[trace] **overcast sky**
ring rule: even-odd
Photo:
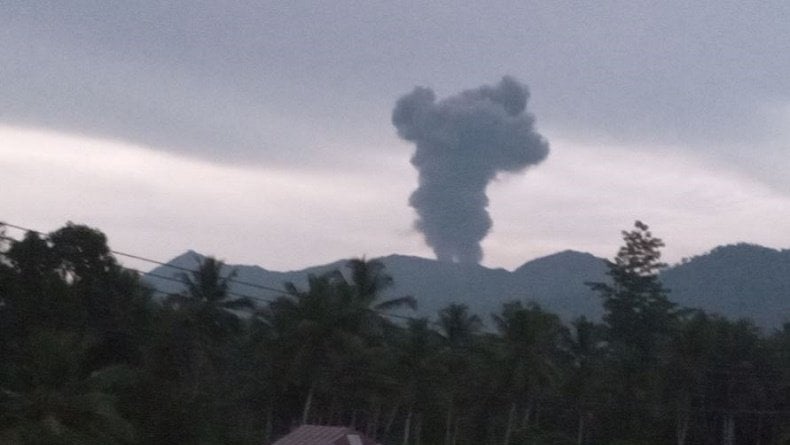
[[[505,175],[488,187],[493,230],[483,242],[484,265],[513,268],[532,258],[570,248],[610,257],[620,244],[620,231],[641,218],[666,242],[665,256],[671,261],[703,252],[719,244],[745,241],[781,248],[790,247],[790,35],[790,3],[784,1],[638,2],[488,1],[378,2],[142,1],[136,2],[7,0],[0,11],[0,220],[49,231],[70,220],[105,230],[116,249],[166,260],[190,248],[238,263],[254,263],[270,269],[292,269],[351,256],[397,253],[433,256],[412,224],[416,215],[407,200],[417,185],[417,173],[409,162],[415,146],[398,138],[390,118],[397,99],[418,86],[431,87],[440,99],[512,76],[529,87],[528,111],[536,117],[535,129],[550,142],[549,158],[521,174]]]

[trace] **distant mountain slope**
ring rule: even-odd
[[[430,259],[399,255],[392,255],[380,258],[393,278],[396,286],[387,293],[391,296],[412,295],[418,299],[417,316],[433,316],[441,308],[452,302],[467,304],[472,311],[487,319],[491,313],[499,310],[502,303],[511,300],[523,300],[534,301],[568,319],[581,315],[598,316],[600,312],[597,297],[589,292],[584,282],[603,279],[603,260],[586,253],[567,251],[531,261],[513,272],[502,269],[491,269],[478,265],[445,263]],[[319,274],[335,269],[344,270],[345,260],[292,272],[270,271],[257,266],[233,265],[227,266],[237,270],[236,281],[250,282],[263,286],[281,289],[284,282],[293,282],[299,286],[305,286],[307,274]],[[195,270],[202,255],[189,251],[171,260],[169,265]],[[234,283],[231,291],[264,299],[275,298],[278,293]],[[179,283],[149,275],[145,280],[154,287],[164,292],[178,292],[184,287]],[[182,272],[171,267],[161,266],[151,271],[152,275],[177,278]]]
[[[302,286],[306,284],[308,274],[319,274],[333,270],[342,268],[345,262],[341,260],[330,264],[312,267],[297,271],[286,272],[270,271],[258,266],[242,265],[226,265],[224,273],[228,274],[232,270],[236,271],[235,282],[230,291],[263,299],[271,299],[277,297],[280,293],[245,285],[237,282],[253,283],[260,286],[278,289],[282,289],[284,283],[289,282]],[[193,270],[197,268],[204,256],[194,251],[190,250],[169,261],[167,266],[159,266],[150,271],[150,275],[145,275],[145,281],[162,292],[173,293],[181,291],[185,286],[173,280],[179,278],[184,272],[177,268]]]
[[[516,287],[509,272],[503,269],[490,269],[479,265],[446,263],[428,259],[397,255],[382,258],[388,272],[394,277],[395,287],[389,294],[394,295],[411,295],[418,299],[418,314],[422,316],[434,316],[438,310],[450,303],[455,302],[468,305],[471,311],[479,314],[485,318],[499,307],[502,301],[524,297],[524,290]]]
[[[735,318],[751,318],[761,326],[778,327],[783,323],[790,321],[790,250],[778,250],[755,245],[739,244],[718,247],[704,255],[698,256],[665,271],[662,275],[663,283],[671,290],[670,299],[684,306],[703,308],[707,311]]]
[[[598,296],[590,291],[585,282],[606,280],[604,261],[590,254],[573,251],[565,251],[530,261],[512,272],[502,269],[492,269],[477,265],[443,263],[430,259],[399,255],[392,255],[381,258],[395,282],[395,287],[389,291],[390,296],[414,295],[419,303],[417,316],[435,316],[437,310],[452,302],[464,303],[488,322],[490,314],[499,310],[504,302],[514,300],[534,301],[568,321],[582,314],[596,319],[601,317],[602,309]],[[790,319],[790,251],[741,244],[721,247],[666,270],[661,278],[671,291],[670,299],[684,306],[700,308],[734,318],[748,317],[765,327],[777,327]],[[344,270],[345,260],[291,272],[270,271],[257,266],[228,266],[237,269],[237,280],[254,283],[281,290],[283,282],[293,282],[299,286],[305,286],[307,274],[319,274],[335,269]],[[198,253],[190,251],[171,260],[170,264],[194,270],[201,257]],[[265,299],[275,298],[279,293],[237,284],[232,291]],[[164,292],[176,292],[183,287],[178,283],[149,276],[145,280]],[[177,276],[179,271],[162,266],[151,271],[154,275]]]
[[[584,283],[606,281],[606,268],[604,260],[587,253],[567,250],[562,252],[527,262],[512,273],[518,277],[520,285],[538,297],[544,306],[566,317],[574,318],[582,315],[597,319],[602,315],[603,311],[599,297]]]

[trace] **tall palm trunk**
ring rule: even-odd
[[[444,445],[451,445],[452,439],[453,412],[453,408],[454,404],[452,398],[451,398],[447,412],[445,426],[445,430]]]
[[[330,424],[341,423],[343,422],[344,413],[338,400],[338,397],[335,393],[332,397],[327,417]]]
[[[577,445],[582,445],[584,442],[584,433],[585,425],[584,412],[580,412],[579,414],[577,432]]]
[[[410,433],[411,421],[413,413],[412,409],[409,409],[407,416],[405,420],[404,425],[402,445],[408,445],[409,441]]]
[[[526,409],[525,409],[521,424],[521,428],[525,428],[529,427],[530,421],[532,417],[534,407],[533,402],[529,401],[527,405]]]
[[[496,439],[496,430],[495,423],[492,418],[487,420],[486,425],[486,436],[485,445],[495,445],[497,440]]]
[[[511,440],[516,413],[516,409],[517,407],[515,402],[513,402],[510,409],[507,422],[503,444],[504,445],[509,445]]]
[[[688,412],[679,412],[676,427],[676,431],[677,445],[685,445],[687,437],[687,433],[689,428],[689,416]]]
[[[676,441],[677,445],[685,445],[687,438],[690,422],[691,396],[689,390],[684,390],[681,394],[677,407],[676,428]]]
[[[385,437],[389,436],[390,431],[396,417],[399,409],[399,405],[397,404],[395,405],[394,405],[391,411],[389,416],[388,416],[384,431],[383,437]]]
[[[423,418],[421,414],[417,414],[414,432],[414,444],[417,445],[421,445],[422,422]]]
[[[271,438],[273,426],[273,407],[270,405],[267,409],[266,420],[264,432],[264,443],[267,444],[271,443]]]
[[[301,422],[303,425],[308,423],[311,407],[313,400],[315,388],[315,383],[311,383],[305,402],[304,406],[303,411]]]
[[[723,424],[722,439],[722,445],[735,445],[735,423],[732,414],[726,414],[724,418]]]
[[[374,440],[378,439],[378,428],[379,420],[381,413],[381,404],[376,402],[373,405],[371,416],[366,420],[366,430],[365,428],[366,435],[374,439]]]

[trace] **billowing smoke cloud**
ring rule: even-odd
[[[528,95],[527,87],[512,78],[505,77],[495,86],[484,86],[437,101],[432,89],[419,87],[397,100],[392,119],[400,137],[416,144],[416,151],[410,162],[419,170],[419,188],[411,195],[409,203],[417,212],[418,218],[414,226],[423,233],[426,241],[441,261],[476,263],[482,259],[481,241],[491,229],[492,221],[486,209],[488,202],[486,192],[487,184],[500,172],[518,172],[545,159],[550,149],[546,140],[534,130],[534,117],[525,111]]]

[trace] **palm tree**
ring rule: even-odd
[[[240,320],[237,311],[255,309],[253,301],[248,297],[231,298],[230,284],[235,277],[237,272],[233,270],[223,276],[224,262],[212,257],[207,257],[198,263],[198,269],[189,273],[181,273],[179,276],[185,287],[185,292],[169,296],[167,301],[172,307],[184,311],[189,318],[208,339],[223,339],[228,335],[238,331],[240,327]]]
[[[703,312],[694,312],[690,318],[680,321],[672,336],[665,353],[666,381],[667,391],[676,404],[676,417],[675,428],[677,445],[684,445],[691,425],[691,411],[693,407],[694,395],[704,391],[706,372],[709,367],[714,337],[713,326],[708,317]]]
[[[307,386],[307,394],[304,402],[301,419],[302,423],[306,423],[310,417],[316,393],[328,386],[332,378],[332,365],[350,350],[359,350],[363,342],[360,336],[362,329],[369,314],[356,311],[353,304],[354,296],[350,287],[339,273],[332,272],[319,276],[309,275],[307,290],[302,290],[292,283],[284,284],[286,295],[279,297],[258,314],[270,328],[274,336],[289,353],[282,355],[291,361],[288,366],[295,383]]]
[[[406,307],[416,310],[417,304],[416,299],[411,296],[405,296],[392,298],[379,302],[382,293],[393,287],[394,283],[393,277],[385,271],[386,266],[379,259],[367,260],[363,257],[351,259],[345,265],[350,271],[350,284],[353,288],[357,305],[362,308],[379,312]]]
[[[22,346],[19,355],[13,358],[17,366],[11,378],[0,387],[0,413],[8,413],[0,424],[0,443],[47,443],[67,445],[86,444],[125,444],[134,442],[135,432],[131,424],[118,410],[118,400],[112,393],[112,387],[117,384],[125,384],[131,380],[131,370],[124,366],[115,366],[99,369],[87,374],[83,368],[92,345],[92,339],[66,331],[41,331],[31,335]]]
[[[406,406],[406,419],[404,426],[402,443],[406,444],[410,441],[412,419],[416,418],[416,425],[414,429],[415,440],[419,444],[423,411],[420,407],[424,407],[426,401],[432,399],[441,378],[438,372],[439,367],[437,362],[441,338],[439,334],[431,329],[427,318],[411,319],[407,322],[406,330],[396,338],[396,355],[395,378],[401,384],[400,401]]]
[[[443,356],[447,373],[447,408],[445,426],[445,445],[454,444],[457,437],[458,423],[455,411],[456,405],[456,400],[460,395],[458,389],[466,386],[461,382],[465,381],[471,364],[471,350],[476,336],[482,328],[482,320],[476,315],[470,314],[466,305],[453,303],[439,311],[438,328],[443,340],[444,346]]]
[[[439,311],[439,317],[438,321],[439,331],[444,339],[446,344],[450,349],[458,351],[471,346],[475,336],[482,329],[483,325],[482,321],[479,316],[469,313],[468,307],[464,304],[452,303]]]
[[[522,428],[527,426],[533,413],[538,394],[546,387],[555,383],[559,375],[559,369],[557,365],[558,351],[558,344],[563,332],[562,324],[556,315],[544,311],[537,304],[531,303],[525,306],[520,302],[505,303],[501,314],[492,314],[496,327],[502,338],[501,369],[505,371],[504,382],[510,398],[510,406],[504,440],[505,445],[509,445],[515,425],[515,419],[520,409],[523,411]]]
[[[182,363],[177,369],[180,384],[173,386],[176,404],[191,414],[190,423],[183,425],[183,434],[206,437],[216,434],[225,417],[219,408],[232,396],[230,389],[235,383],[229,371],[233,369],[233,357],[240,345],[244,326],[239,311],[254,309],[254,303],[247,297],[234,298],[229,288],[236,271],[225,272],[225,263],[212,257],[207,257],[198,262],[198,268],[192,272],[180,274],[180,278],[185,288],[184,292],[169,296],[166,300],[166,310],[162,317],[170,332],[161,340],[165,348],[174,348]]]
[[[336,270],[319,276],[309,275],[307,287],[304,291],[291,282],[284,285],[285,295],[272,302],[260,315],[284,343],[292,344],[292,366],[307,388],[302,414],[302,423],[309,419],[316,393],[329,386],[329,380],[346,381],[360,378],[344,371],[344,364],[364,355],[367,349],[379,342],[385,327],[390,324],[383,318],[383,311],[405,306],[414,307],[416,303],[413,297],[407,296],[380,301],[382,292],[393,285],[393,279],[384,270],[385,266],[379,260],[352,259],[346,264],[350,271],[349,280]],[[361,372],[365,368],[358,363],[352,368]]]
[[[603,388],[596,388],[600,372],[600,363],[603,358],[603,327],[587,320],[583,315],[572,322],[572,335],[567,337],[567,347],[571,364],[571,368],[567,390],[574,402],[578,414],[577,445],[582,445],[585,441],[586,420],[589,416],[589,403],[591,398]]]

